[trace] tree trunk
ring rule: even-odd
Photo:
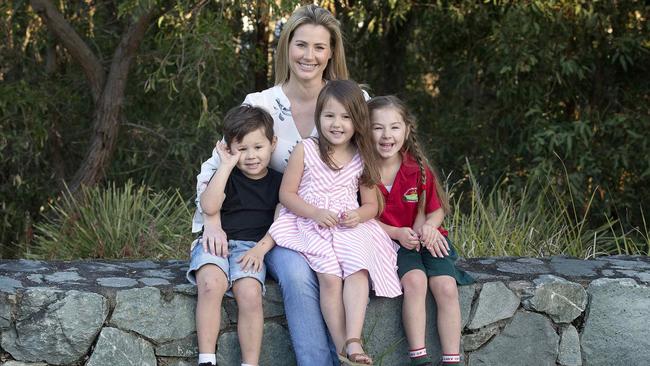
[[[80,65],[83,70],[90,87],[95,102],[93,118],[93,135],[84,159],[68,186],[72,193],[76,193],[81,186],[92,186],[104,178],[106,170],[109,164],[116,144],[120,123],[123,118],[122,109],[129,68],[150,23],[158,11],[154,5],[145,11],[141,12],[138,18],[133,18],[127,27],[114,53],[108,75],[107,76],[99,60],[88,46],[74,30],[54,5],[48,0],[31,0],[31,4],[34,9],[43,19],[51,31]]]

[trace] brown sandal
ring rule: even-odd
[[[373,360],[368,354],[364,353],[359,353],[347,354],[347,346],[352,343],[358,343],[363,346],[361,339],[357,338],[351,338],[346,341],[343,349],[341,353],[339,353],[339,359],[343,364],[351,366],[360,366],[373,365]]]

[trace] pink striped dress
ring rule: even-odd
[[[283,207],[278,217],[269,230],[271,235],[278,245],[300,252],[305,256],[311,268],[318,273],[330,274],[343,278],[363,269],[368,271],[373,289],[377,296],[394,297],[401,295],[401,287],[396,271],[396,245],[374,219],[360,224],[353,228],[349,228],[338,225],[332,228],[323,228],[311,219],[296,215]],[[316,142],[312,139],[304,139],[304,169],[298,192],[299,196],[312,205],[339,213],[358,208],[357,195],[359,180],[363,170],[363,161],[357,152],[353,158],[341,171],[333,171],[321,160]]]

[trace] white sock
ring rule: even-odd
[[[255,366],[255,365],[244,363],[242,363],[241,366]]]
[[[216,354],[199,353],[198,363],[204,363],[209,362],[213,364],[214,365],[216,365]]]

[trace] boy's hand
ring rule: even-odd
[[[221,163],[227,166],[232,167],[236,166],[239,160],[241,154],[242,153],[238,151],[232,152],[224,142],[220,141],[216,144],[216,149],[220,159],[221,159]]]
[[[418,236],[416,232],[412,229],[408,227],[399,227],[397,234],[397,239],[403,247],[409,250],[416,249],[418,252],[420,249],[420,241]]]
[[[425,224],[420,227],[420,238],[424,246],[429,250],[433,257],[439,257],[441,258],[449,255],[449,251],[450,249],[446,240],[444,236],[435,228],[431,225]]]
[[[260,249],[256,246],[248,250],[237,262],[240,263],[241,269],[245,272],[260,272],[262,268],[264,258],[264,254],[262,254]]]
[[[340,216],[340,218],[339,223],[343,226],[350,228],[353,228],[357,226],[360,222],[360,217],[357,211],[355,210],[344,211]]]
[[[329,228],[333,227],[337,225],[339,220],[337,213],[326,209],[318,209],[312,218],[318,225],[325,228]]]
[[[201,242],[203,247],[204,252],[208,252],[213,255],[224,257],[224,258],[228,256],[228,242],[226,234],[221,227],[205,223]]]

